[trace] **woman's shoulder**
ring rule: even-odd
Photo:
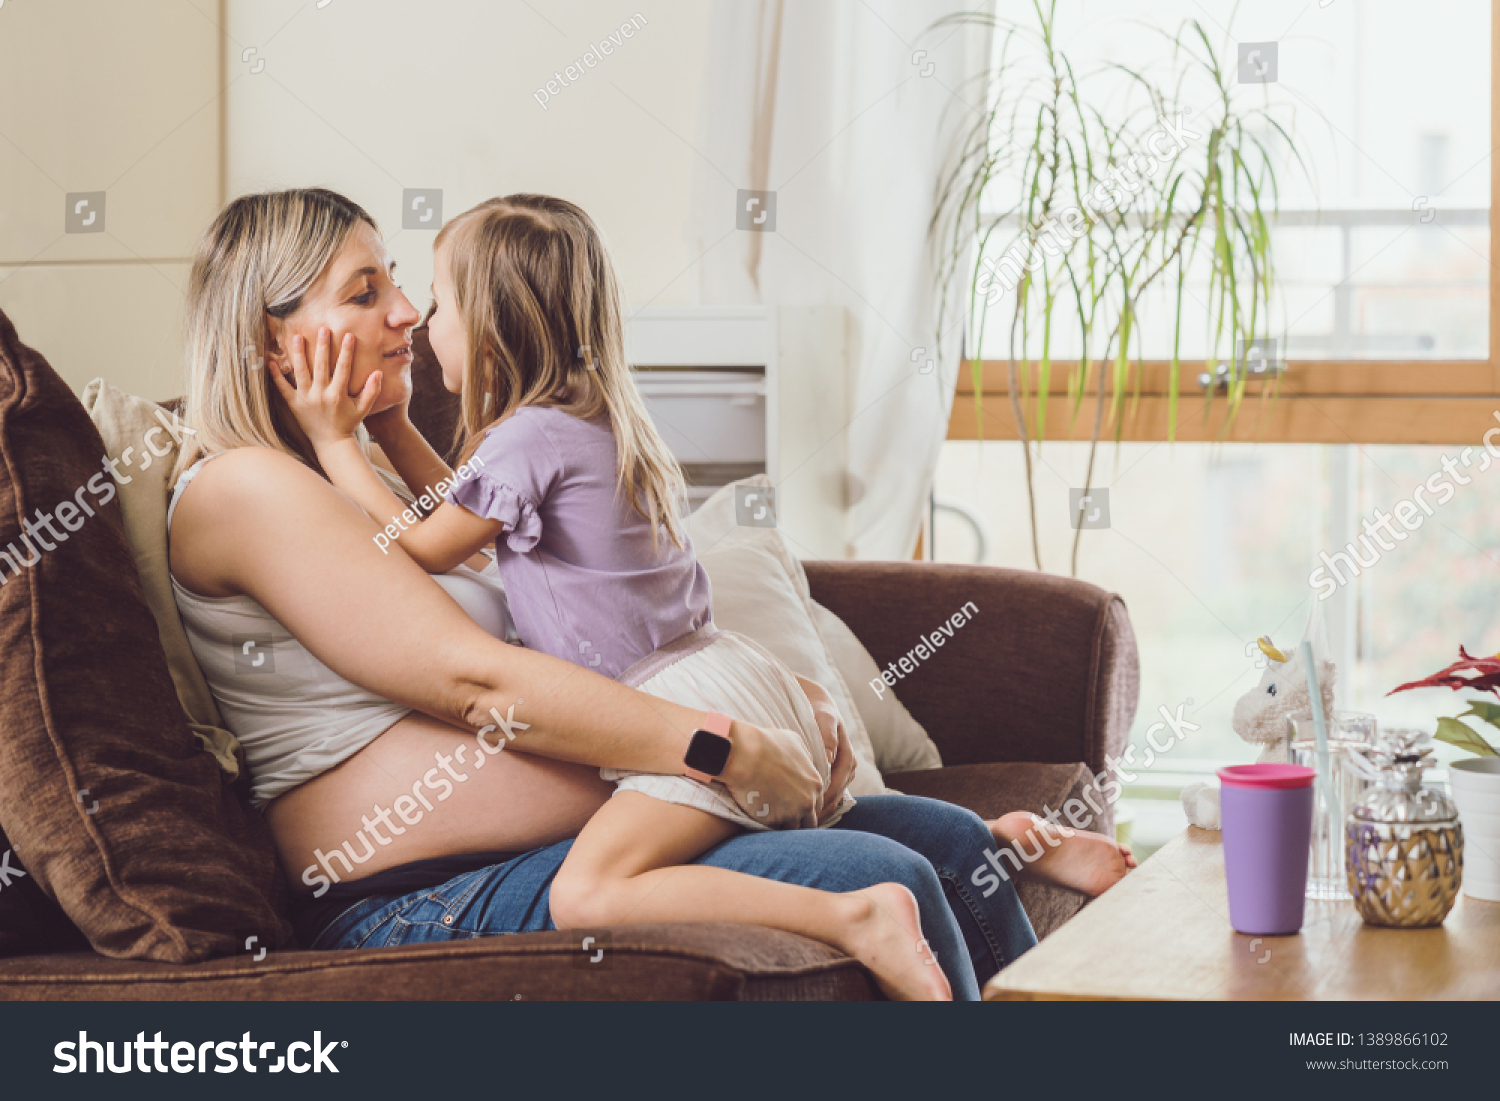
[[[241,501],[263,495],[284,493],[297,484],[323,483],[323,479],[313,470],[294,456],[273,448],[261,446],[234,447],[205,457],[198,463],[192,480],[201,485],[214,487],[212,494],[198,494],[200,498],[237,499]]]
[[[327,507],[326,495],[338,492],[310,468],[291,455],[265,446],[236,447],[207,457],[174,496],[169,517],[170,568],[173,576],[197,595],[212,597],[239,595],[242,590],[226,582],[221,571],[225,549],[243,544],[248,533],[275,529],[289,506],[304,506],[314,510]]]
[[[208,457],[176,495],[176,514],[178,521],[200,519],[237,528],[283,514],[293,503],[325,507],[327,497],[349,499],[313,469],[293,455],[269,447],[247,446],[233,448]]]

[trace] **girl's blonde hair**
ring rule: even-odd
[[[300,189],[247,195],[233,200],[222,210],[200,240],[191,269],[186,305],[183,421],[195,433],[184,440],[173,471],[173,480],[200,458],[237,447],[262,446],[289,454],[322,473],[314,453],[300,445],[294,419],[267,376],[268,319],[290,316],[362,222],[379,233],[374,219],[353,201],[327,189]]]
[[[651,421],[625,361],[621,300],[612,263],[597,227],[581,208],[565,200],[541,195],[518,194],[486,201],[453,219],[436,235],[435,250],[445,247],[457,310],[469,339],[455,444],[466,461],[491,425],[525,405],[550,405],[583,419],[607,414],[616,443],[618,460],[617,488],[652,526],[654,540],[663,526],[674,545],[683,546],[679,509],[686,493],[681,469]]]

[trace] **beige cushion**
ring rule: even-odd
[[[812,602],[813,621],[840,674],[853,693],[853,700],[867,732],[876,763],[884,775],[942,767],[941,754],[924,729],[911,715],[890,687],[878,696],[870,684],[880,678],[880,671],[873,657],[843,620],[822,605]]]
[[[173,424],[172,415],[154,403],[123,392],[102,379],[95,379],[85,388],[81,400],[104,441],[108,457],[120,460],[118,470],[131,481],[117,485],[127,536],[148,605],[152,611],[178,697],[194,734],[230,777],[239,775],[238,742],[225,727],[181,624],[169,574],[166,517],[171,488],[167,481],[177,456],[177,442],[164,426]],[[166,456],[152,453],[170,447]]]
[[[714,620],[719,628],[739,632],[758,642],[795,673],[825,686],[838,706],[859,765],[849,791],[856,796],[886,793],[866,728],[849,689],[818,632],[812,618],[813,606],[803,570],[775,529],[740,527],[735,520],[734,487],[729,485],[714,495],[688,519],[688,533],[712,583]],[[763,475],[738,484],[770,484]]]

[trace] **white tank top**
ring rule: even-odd
[[[194,594],[172,578],[173,591],[187,638],[228,728],[243,746],[251,772],[252,800],[258,807],[351,757],[412,710],[379,697],[338,675],[312,654],[255,600],[247,596],[215,598]],[[519,642],[496,566],[492,560],[481,573],[463,565],[433,579],[488,633],[507,642]],[[167,517],[168,531],[183,489],[212,456],[186,470],[175,486]]]

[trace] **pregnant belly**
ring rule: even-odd
[[[523,851],[572,838],[611,794],[614,786],[600,779],[597,768],[556,761],[508,749],[486,756],[472,734],[415,712],[407,716],[350,759],[271,802],[266,814],[294,891],[306,893],[321,885],[320,875],[346,882],[401,864],[430,857],[496,850]]]

